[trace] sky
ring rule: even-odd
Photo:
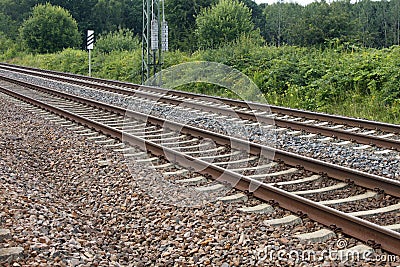
[[[306,5],[314,1],[315,0],[284,0],[284,2],[295,2],[305,6]],[[278,0],[255,0],[255,1],[257,4],[264,3],[272,4],[278,2]]]

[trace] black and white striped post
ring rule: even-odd
[[[89,51],[89,76],[91,76],[91,50],[93,49],[94,45],[94,31],[92,30],[88,30],[87,33],[87,48]]]

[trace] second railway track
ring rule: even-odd
[[[195,94],[181,91],[172,90],[168,90],[156,87],[142,86],[129,83],[94,78],[83,76],[11,65],[1,64],[0,68],[13,72],[56,80],[81,86],[90,87],[123,95],[134,96],[169,104],[172,105],[198,109],[230,116],[233,109],[237,118],[268,124],[272,123],[283,129],[288,128],[294,131],[303,131],[313,134],[320,134],[327,137],[332,137],[347,141],[353,141],[365,145],[361,147],[366,149],[371,146],[375,146],[389,149],[382,152],[389,153],[390,149],[395,150],[400,151],[400,126],[398,125],[345,117],[286,108],[263,104]],[[202,100],[197,100],[200,96]]]
[[[211,176],[223,184],[229,184],[243,191],[251,191],[253,195],[266,201],[275,200],[283,207],[290,210],[307,214],[310,218],[329,226],[333,224],[348,234],[367,242],[373,241],[384,249],[393,253],[400,251],[400,234],[394,231],[399,228],[399,222],[396,217],[389,219],[390,212],[398,210],[400,182],[382,177],[323,162],[231,137],[135,112],[130,112],[127,118],[125,109],[43,88],[25,88],[10,85],[0,88],[2,92],[44,108],[59,115],[100,131],[104,134],[123,140],[131,145],[140,147],[156,155],[162,155],[180,167],[172,172],[177,175],[184,169],[197,171],[200,175]],[[342,207],[342,203],[355,203],[376,197],[382,193],[372,191],[376,188],[382,188],[392,201],[387,201],[385,208],[363,206],[366,210],[353,211],[350,215],[339,210],[348,212],[349,208]],[[391,224],[382,226],[369,222],[363,217],[378,214],[389,214],[388,220]],[[329,195],[329,191],[342,190],[347,187],[353,189],[341,195],[341,199],[336,201]],[[263,160],[263,155],[267,155],[275,152],[275,159],[284,162],[268,161],[260,165],[252,163]],[[200,146],[207,145],[207,140],[212,140],[215,146],[199,150]],[[351,186],[350,181],[365,188],[355,188]],[[317,193],[326,193],[325,198],[315,197]],[[270,177],[276,177],[287,174],[279,181]],[[205,144],[199,143],[198,140],[205,140]],[[336,206],[335,210],[327,205]],[[339,182],[333,178],[344,181]],[[274,171],[268,172],[269,168]]]

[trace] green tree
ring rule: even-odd
[[[169,45],[171,49],[180,49],[186,51],[192,51],[197,48],[195,34],[196,21],[196,17],[200,14],[201,10],[214,4],[218,1],[214,0],[190,0],[192,1],[184,0],[165,0],[165,13],[169,28]]]
[[[97,4],[94,6],[93,11],[95,26],[94,30],[99,33],[109,32],[111,31],[115,31],[119,28],[123,27],[123,7],[121,1],[111,0],[98,0]]]
[[[324,44],[326,41],[334,39],[347,40],[347,35],[352,32],[352,27],[350,16],[343,7],[336,3],[329,4],[324,1],[319,2],[314,2],[306,6],[302,11],[301,17],[296,23],[291,26],[292,34],[295,43],[305,46],[320,45]]]
[[[28,18],[31,8],[36,4],[40,3],[42,1],[32,0],[0,0],[0,12],[1,12],[8,16],[14,21],[18,23],[22,23],[26,18]]]
[[[23,21],[29,17],[30,12],[32,8],[35,4],[39,3],[39,1],[31,0],[0,0],[0,31],[3,31],[6,36],[11,38],[15,40],[18,36],[18,28],[22,25]]]
[[[400,44],[400,0],[392,0],[389,5],[390,13],[390,20],[391,36],[391,40],[392,40],[391,44],[398,45]]]
[[[123,19],[124,25],[123,23],[123,28],[132,29],[135,34],[140,35],[142,34],[143,21],[142,20],[142,0],[123,0],[123,13],[124,21]]]
[[[119,30],[114,32],[110,32],[106,34],[101,34],[96,42],[96,50],[103,53],[109,53],[113,51],[133,51],[137,49],[141,48],[140,42],[138,37],[134,35],[133,31],[124,29]]]
[[[4,34],[6,38],[7,37],[15,39],[15,38],[17,35],[17,28],[15,22],[11,20],[11,18],[3,13],[0,12],[0,33],[1,31],[3,36]]]
[[[279,46],[283,44],[296,44],[293,39],[292,27],[300,21],[300,17],[303,11],[304,7],[296,3],[285,3],[281,0],[271,5],[264,5],[264,13],[267,22],[265,26],[265,38],[267,42],[275,45]]]
[[[48,3],[44,5],[40,4],[34,7],[31,17],[24,22],[20,30],[22,39],[30,50],[34,52],[45,53],[49,53],[56,52],[68,47],[77,47],[80,43],[80,37],[77,24],[68,11],[58,6],[53,6]]]
[[[252,21],[257,29],[259,29],[262,37],[265,38],[266,38],[266,26],[267,24],[265,15],[263,14],[263,10],[257,3],[252,0],[239,0],[242,2],[251,10],[252,16]]]
[[[69,11],[72,16],[78,23],[78,28],[82,34],[89,29],[95,29],[96,23],[94,20],[95,18],[93,14],[93,10],[98,0],[87,0],[83,1],[79,0],[42,0],[37,3],[43,3],[43,4],[48,2],[53,5],[62,7]]]
[[[225,43],[233,41],[243,34],[250,33],[254,33],[254,25],[251,19],[251,11],[243,3],[236,0],[221,0],[217,4],[203,10],[200,15],[196,19],[196,33],[199,45],[202,48],[215,48]]]
[[[362,46],[369,47],[375,47],[374,41],[378,38],[379,34],[374,17],[376,16],[376,8],[373,2],[369,0],[363,0],[358,2],[354,5],[354,10],[356,14],[357,20],[357,29],[358,27],[357,35],[357,39],[359,39]]]

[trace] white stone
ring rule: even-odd
[[[264,222],[263,223],[268,226],[274,226],[291,225],[300,224],[302,220],[298,217],[294,215],[289,215],[287,216],[282,218],[269,220],[264,220]]]
[[[197,187],[196,190],[202,192],[211,192],[220,190],[224,188],[225,188],[225,186],[221,184],[216,184],[214,185],[201,187]]]
[[[318,175],[312,175],[312,176],[300,179],[288,181],[286,181],[275,183],[269,183],[269,185],[288,185],[302,183],[314,181],[319,179],[321,177]]]
[[[343,188],[349,184],[345,183],[339,183],[337,184],[332,186],[321,188],[309,190],[300,191],[292,192],[290,193],[297,195],[302,195],[313,194],[318,193],[331,191]]]
[[[15,259],[21,256],[22,256],[23,250],[23,248],[21,247],[11,247],[9,248],[1,248],[0,251],[0,260],[4,260]]]
[[[324,205],[328,205],[344,203],[350,202],[357,201],[369,198],[374,197],[378,194],[377,193],[372,191],[367,191],[366,193],[349,197],[345,198],[336,199],[323,201],[317,202]]]
[[[273,211],[274,210],[272,206],[264,203],[255,206],[249,207],[243,207],[238,209],[239,211],[251,213],[269,213]]]
[[[242,193],[238,193],[238,194],[231,195],[217,198],[218,201],[221,201],[225,203],[243,202],[246,202],[248,199],[247,195],[246,195]]]
[[[261,174],[251,175],[247,177],[249,177],[254,179],[268,177],[273,177],[283,175],[294,173],[298,171],[298,169],[296,168],[291,168],[289,169],[277,172],[271,173]]]
[[[380,213],[384,213],[393,211],[398,210],[400,209],[400,203],[399,203],[397,204],[396,204],[385,207],[372,210],[368,210],[355,212],[350,213],[350,215],[355,216],[363,216],[372,215]]]
[[[333,231],[326,229],[321,229],[314,232],[295,235],[296,238],[300,239],[301,242],[323,242],[336,235]]]
[[[205,177],[201,176],[196,176],[198,177],[188,178],[189,179],[176,180],[175,183],[181,184],[194,185],[199,184],[203,182],[206,182],[207,180]]]

